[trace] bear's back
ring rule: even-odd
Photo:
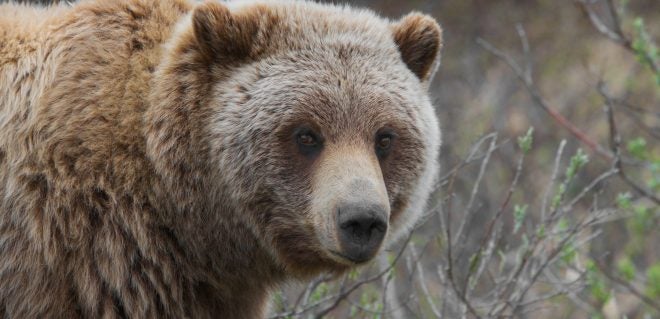
[[[14,4],[0,5],[0,93],[0,181],[6,185],[8,173],[16,174],[23,166],[47,170],[59,178],[74,177],[77,184],[86,179],[98,179],[105,173],[115,176],[126,169],[122,168],[107,172],[114,165],[124,166],[129,158],[144,158],[143,113],[147,106],[146,98],[151,76],[159,60],[162,42],[170,35],[174,24],[190,7],[185,1],[138,1],[89,2],[72,7],[60,6],[37,8]],[[128,172],[132,177],[137,172]]]
[[[180,282],[167,282],[166,276],[178,278],[172,265],[161,259],[173,260],[179,249],[164,234],[159,234],[153,198],[156,178],[146,156],[142,129],[149,82],[158,62],[162,44],[170,35],[174,25],[191,7],[186,1],[135,1],[83,2],[72,7],[60,6],[39,9],[15,4],[0,5],[0,312],[15,317],[94,317],[114,312],[137,317],[155,317],[159,310],[148,306],[168,301],[156,295],[154,285],[176,290]],[[124,280],[134,271],[152,276],[143,286],[136,284],[129,289]],[[130,309],[117,309],[116,293],[134,299]],[[161,260],[158,268],[147,260]],[[168,309],[174,313],[182,309]]]

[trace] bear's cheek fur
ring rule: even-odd
[[[264,176],[265,184],[258,187],[270,195],[266,201],[271,202],[268,206],[269,211],[253,212],[260,215],[258,219],[266,240],[270,242],[265,244],[271,248],[273,256],[287,272],[297,277],[303,278],[316,275],[321,271],[343,271],[343,267],[338,265],[326,256],[316,235],[317,231],[314,222],[311,206],[312,189],[311,178],[314,163],[297,154],[295,146],[288,136],[272,136],[276,139],[265,144],[269,150],[262,152],[269,155],[262,161],[268,169],[257,173]]]
[[[428,165],[423,155],[425,151],[425,146],[422,140],[421,134],[417,129],[409,128],[409,135],[402,136],[398,139],[392,153],[384,160],[380,162],[383,177],[387,191],[389,195],[391,211],[390,218],[390,225],[397,224],[398,220],[407,218],[404,214],[410,204],[409,202],[414,186],[420,178],[425,166]],[[390,231],[394,232],[397,230],[392,228]]]

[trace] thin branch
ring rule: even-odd
[[[660,205],[660,197],[640,186],[627,175],[621,160],[621,149],[620,151],[621,138],[618,131],[614,117],[613,108],[613,100],[607,92],[604,82],[600,81],[598,85],[598,91],[604,99],[605,105],[605,110],[608,120],[610,139],[610,147],[615,156],[613,163],[613,165],[618,171],[618,173],[622,180],[626,182],[629,186],[639,194],[651,200],[657,204],[655,205]]]
[[[536,105],[549,114],[554,121],[567,130],[578,140],[589,148],[591,151],[608,160],[613,160],[613,155],[611,154],[583,131],[567,119],[560,113],[550,106],[548,102],[542,97],[538,88],[532,78],[525,75],[527,71],[522,69],[513,58],[482,38],[477,38],[477,43],[487,51],[506,62],[526,88],[534,103]]]
[[[476,198],[482,180],[485,174],[486,169],[489,162],[490,162],[490,158],[496,147],[497,138],[497,134],[493,133],[488,135],[491,136],[491,140],[488,149],[484,158],[482,161],[479,172],[473,186],[468,203],[465,209],[465,216],[463,217],[454,237],[453,242],[457,242],[461,237],[465,228],[467,221],[471,219],[472,211],[472,207]]]
[[[598,216],[586,216],[582,221],[577,224],[570,230],[566,233],[559,243],[548,255],[536,270],[529,280],[528,284],[518,292],[517,296],[513,300],[509,299],[508,305],[512,306],[512,312],[515,313],[520,306],[527,292],[538,279],[538,278],[560,255],[566,245],[576,237],[578,233],[591,226],[593,222],[599,220]],[[577,243],[573,246],[577,247],[591,240],[599,235],[599,233],[594,233],[585,239],[579,244]],[[514,278],[518,278],[517,274]],[[511,294],[512,299],[514,294]],[[538,242],[536,239],[534,241]]]
[[[656,300],[651,299],[628,282],[625,280],[610,272],[608,268],[598,260],[595,260],[595,264],[602,274],[612,281],[623,287],[642,301],[649,306],[653,308],[660,313],[660,303]]]
[[[301,305],[305,304],[308,302],[312,292],[322,283],[327,281],[332,277],[326,276],[328,275],[324,275],[316,278],[311,283],[307,285],[306,289],[299,295],[293,308],[294,313],[295,312],[299,311]]]
[[[580,201],[583,197],[594,189],[594,188],[605,180],[619,173],[619,169],[613,168],[600,175],[595,179],[586,187],[583,188],[581,192],[577,195],[567,204],[562,207],[562,210],[566,211],[570,211],[576,203]]]
[[[613,21],[614,32],[621,35],[623,34],[623,31],[621,25],[621,20],[619,16],[618,10],[617,10],[613,0],[607,0],[607,4],[608,10]]]
[[[586,2],[582,0],[576,0],[579,6],[582,11],[589,19],[592,25],[596,28],[598,32],[602,34],[611,40],[619,44],[627,47],[628,45],[626,42],[627,40],[622,33],[612,30],[602,21],[598,15],[594,13]],[[618,14],[616,14],[616,19],[618,22]]]
[[[524,61],[525,61],[524,75],[527,82],[533,82],[533,66],[531,52],[529,42],[527,37],[526,32],[522,24],[518,23],[516,26],[516,30],[520,40],[522,48]]]
[[[333,303],[329,306],[319,312],[315,316],[315,318],[322,318],[334,309],[354,291],[364,284],[375,281],[379,279],[386,274],[396,265],[398,261],[401,257],[412,237],[412,231],[406,239],[402,247],[395,258],[392,262],[390,266],[375,275],[360,281],[354,284],[347,289],[342,291],[339,295],[337,295]]]
[[[473,143],[469,152],[467,156],[446,173],[439,180],[439,186],[443,186],[447,184],[450,178],[466,166],[476,161],[482,160],[486,155],[484,154],[476,154],[481,149],[481,145],[486,141],[492,138],[497,133],[492,132],[479,138],[478,142]],[[500,149],[500,148],[509,141],[504,142],[496,145],[496,149]]]
[[[446,239],[448,244],[446,248],[447,264],[446,268],[444,269],[447,275],[447,279],[454,294],[459,298],[461,305],[471,312],[475,317],[480,318],[480,316],[465,296],[465,291],[461,292],[457,286],[455,277],[454,277],[452,245],[451,224],[452,211],[453,187],[458,169],[449,179],[449,181],[447,190],[449,194],[446,203],[447,208],[446,221],[444,222]]]
[[[546,211],[548,207],[548,201],[551,193],[554,188],[556,183],[558,179],[560,162],[563,154],[563,151],[566,145],[566,140],[561,140],[560,144],[556,153],[554,163],[553,170],[550,182],[545,191],[541,206],[541,220],[544,221],[546,217]]]
[[[430,306],[433,313],[436,318],[442,318],[441,313],[437,307],[436,303],[433,300],[429,291],[425,278],[423,267],[420,265],[416,250],[414,245],[410,245],[410,254],[412,258],[418,260],[414,264],[417,269],[417,273],[419,277],[419,282],[422,289],[423,295],[425,299]]]
[[[651,56],[649,52],[636,50],[633,44],[633,40],[622,31],[621,20],[614,4],[612,0],[608,0],[607,3],[608,10],[613,19],[613,26],[609,27],[602,21],[598,15],[594,13],[588,3],[583,0],[575,0],[579,5],[582,10],[588,17],[591,23],[596,29],[600,33],[621,46],[633,54],[638,55],[648,64],[654,74],[660,74],[660,67],[655,57]]]
[[[480,260],[480,264],[474,278],[475,283],[479,279],[491,257],[495,246],[495,241],[497,237],[493,236],[495,225],[500,219],[512,196],[517,186],[520,176],[522,172],[525,155],[523,151],[518,161],[514,177],[504,200],[496,213],[489,223],[486,228],[485,236],[483,237],[477,254],[481,254],[485,249],[486,253],[483,259]],[[472,273],[468,273],[465,283],[465,289],[468,296],[473,288],[468,286]]]

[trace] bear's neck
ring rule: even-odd
[[[191,272],[196,300],[211,306],[211,313],[220,313],[227,318],[250,318],[263,317],[270,291],[285,279],[284,272],[274,260],[268,248],[262,246],[256,232],[239,216],[248,213],[239,209],[240,203],[229,202],[229,193],[210,181],[218,181],[222,176],[212,176],[215,170],[209,167],[208,138],[200,129],[208,119],[208,111],[204,109],[213,81],[208,66],[190,47],[196,45],[192,39],[191,28],[180,21],[167,44],[168,52],[158,52],[160,62],[152,76],[149,92],[145,92],[148,97],[143,126],[147,155],[155,171],[158,185],[155,197],[162,208],[164,221],[172,228],[174,235],[186,251],[185,268]],[[189,17],[183,16],[184,23]]]

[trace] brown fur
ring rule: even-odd
[[[307,278],[323,271],[341,272],[355,265],[327,253],[336,243],[332,213],[336,197],[324,199],[327,194],[346,195],[341,163],[360,163],[368,173],[376,191],[380,182],[387,191],[379,193],[389,206],[392,239],[417,220],[407,211],[418,211],[431,186],[439,138],[435,118],[423,88],[435,71],[441,43],[439,26],[430,18],[417,14],[392,25],[370,13],[303,2],[259,3],[228,8],[215,2],[195,6],[186,0],[118,0],[83,2],[72,7],[33,8],[15,4],[0,5],[0,317],[21,318],[131,317],[136,318],[254,318],[264,316],[270,289],[289,278]],[[327,147],[319,158],[303,157],[291,143],[291,130],[304,122],[323,132]],[[399,133],[391,154],[381,160],[373,154],[373,133],[385,126]]]

